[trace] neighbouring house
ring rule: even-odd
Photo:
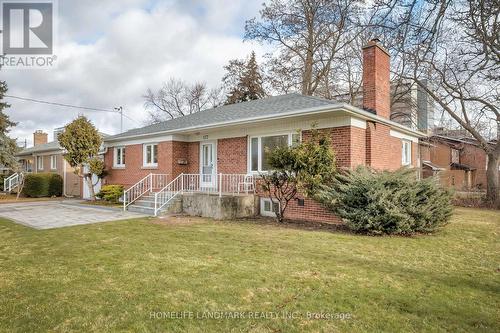
[[[421,141],[422,176],[425,178],[433,176],[438,176],[442,185],[448,187],[452,187],[458,190],[482,190],[486,189],[486,185],[487,155],[475,140],[468,137],[434,135]]]
[[[26,173],[58,173],[63,179],[63,196],[69,196],[82,197],[82,190],[81,179],[74,173],[74,169],[70,166],[63,156],[64,151],[57,140],[57,134],[60,129],[54,130],[54,141],[48,142],[48,134],[40,130],[34,131],[33,138],[34,146],[23,150],[17,154],[20,162],[22,163],[23,169]]]
[[[48,134],[40,130],[35,131],[33,135],[33,147],[23,149],[16,155],[20,162],[25,173],[58,173],[63,179],[63,196],[89,198],[88,187],[83,185],[83,181],[79,176],[75,174],[75,171],[64,158],[64,150],[57,140],[57,135],[65,128],[56,128],[53,134],[54,140],[48,143]],[[98,189],[100,185],[99,180],[94,179]],[[101,134],[104,138],[107,134]]]
[[[219,107],[179,118],[140,128],[105,138],[105,161],[109,172],[104,181],[108,184],[122,184],[127,189],[124,206],[137,208],[156,214],[181,200],[181,210],[204,216],[241,216],[257,213],[264,215],[272,214],[273,205],[265,195],[256,191],[255,196],[249,199],[245,197],[246,193],[254,191],[253,183],[260,173],[270,170],[266,160],[270,149],[283,145],[289,145],[298,140],[307,140],[312,124],[331,137],[339,168],[349,168],[364,165],[377,169],[395,170],[403,166],[419,168],[419,138],[426,137],[423,133],[390,120],[390,90],[389,55],[378,40],[372,40],[363,49],[364,66],[363,71],[363,109],[347,104],[315,97],[290,94]],[[334,216],[313,200],[300,198],[291,204],[286,217],[291,219],[339,222],[338,218]],[[216,206],[236,207],[234,214],[224,215],[217,211]],[[218,193],[218,197],[206,195],[197,201],[192,198],[199,192]],[[246,200],[235,199],[243,193]]]

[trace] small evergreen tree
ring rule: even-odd
[[[236,83],[233,87],[229,88],[229,93],[227,99],[226,104],[231,104],[253,100],[261,99],[266,95],[262,85],[263,82],[259,67],[256,60],[255,52],[252,52],[249,59],[243,67],[243,62],[235,60],[231,61],[229,65],[225,67],[227,71],[231,70],[236,71],[231,76],[229,72],[224,78],[231,78]],[[230,81],[232,80],[226,79],[222,81]],[[235,75],[237,78],[235,81]]]
[[[0,81],[0,164],[16,172],[20,172],[20,167],[15,155],[18,150],[18,147],[16,143],[16,140],[9,137],[8,133],[11,127],[16,126],[16,123],[10,121],[9,116],[4,113],[4,110],[11,106],[4,101],[4,96],[8,89],[7,85],[5,81]]]
[[[262,181],[261,186],[263,191],[268,194],[271,201],[277,204],[278,208],[276,212],[276,217],[279,222],[283,222],[285,213],[290,201],[297,198],[298,194],[302,193],[307,197],[315,198],[321,186],[330,184],[334,180],[336,171],[335,158],[330,139],[319,131],[314,126],[303,142],[289,147],[280,147],[273,150],[269,156],[268,163],[272,167],[272,171],[261,174]]]
[[[65,159],[74,168],[77,175],[86,181],[89,188],[89,192],[91,196],[91,200],[95,200],[94,184],[92,182],[92,174],[101,175],[104,167],[103,163],[97,162],[97,157],[102,141],[100,134],[91,122],[85,116],[80,116],[65,127],[64,131],[58,135],[58,139],[61,146],[66,150]],[[89,166],[89,172],[85,172],[85,166]]]

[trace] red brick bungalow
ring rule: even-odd
[[[266,148],[289,144],[306,136],[313,123],[330,136],[337,158],[338,166],[348,168],[364,165],[379,169],[395,170],[403,166],[418,167],[418,140],[425,135],[390,120],[389,55],[376,39],[364,46],[363,101],[364,109],[315,97],[291,94],[231,105],[224,106],[126,132],[105,139],[105,161],[110,172],[105,181],[109,184],[122,184],[127,188],[136,187],[128,192],[146,192],[145,196],[152,200],[154,189],[141,190],[145,183],[136,184],[149,174],[167,174],[169,181],[181,174],[209,175],[228,174],[241,174],[240,182],[245,182],[245,175],[256,175],[269,169],[266,162]],[[297,200],[288,210],[288,218],[297,219],[336,222],[337,218],[326,211],[318,204],[310,200]],[[261,214],[267,214],[270,205],[266,198],[260,198]],[[140,198],[142,194],[133,194],[126,203]],[[173,187],[163,192],[170,196],[174,191]],[[210,186],[217,188],[216,176]]]

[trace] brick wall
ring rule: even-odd
[[[190,142],[187,147],[188,153],[188,159],[187,172],[191,174],[195,174],[199,173],[200,169],[200,162],[199,158],[200,148],[199,142]]]
[[[171,170],[171,166],[165,158],[164,154],[168,151],[166,146],[167,142],[160,142],[158,148],[158,167],[153,169],[151,168],[143,168],[143,144],[128,145],[126,146],[125,155],[125,168],[113,168],[113,159],[114,149],[110,147],[105,155],[105,161],[106,169],[109,173],[105,180],[105,184],[117,184],[124,185],[126,189],[150,173],[168,174]]]
[[[343,168],[352,168],[357,166],[366,164],[365,160],[366,156],[365,129],[349,126],[343,126],[345,127],[340,127],[325,129],[319,129],[320,133],[327,135],[332,140],[332,147],[335,153],[337,166]],[[303,131],[302,136],[304,141],[310,138],[310,131]]]
[[[390,135],[390,130],[389,126],[379,123],[367,122],[366,137],[366,164],[371,167],[378,170],[389,170],[393,171],[402,167],[402,139]],[[412,143],[411,165],[414,167],[418,167],[417,163],[418,157],[418,144]]]
[[[460,163],[468,165],[476,169],[473,171],[472,186],[481,188],[485,189],[487,185],[486,170],[486,164],[487,156],[485,152],[480,148],[476,146],[468,144],[464,144],[463,148],[460,152]]]
[[[247,162],[247,157],[248,153],[247,146],[247,136],[235,138],[221,139],[217,140],[217,172],[227,174],[246,174],[248,169]]]
[[[434,164],[447,170],[440,172],[440,178],[441,182],[444,186],[453,187],[460,189],[473,188],[477,188],[486,189],[486,155],[482,149],[474,145],[460,143],[455,145],[454,147],[459,150],[459,162],[476,169],[471,172],[470,179],[466,178],[469,177],[464,170],[450,170],[451,158],[451,151],[452,147],[446,143],[433,140],[432,142],[432,147],[428,148],[430,160]]]
[[[363,108],[374,111],[378,115],[387,119],[390,119],[390,57],[386,50],[381,46],[379,42],[372,40],[363,48]]]

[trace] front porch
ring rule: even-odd
[[[150,174],[125,191],[123,198],[123,209],[156,216],[166,213],[183,213],[194,216],[210,217],[216,219],[226,219],[258,216],[259,199],[255,194],[256,185],[254,175],[236,174],[181,174],[170,180],[168,175]]]

